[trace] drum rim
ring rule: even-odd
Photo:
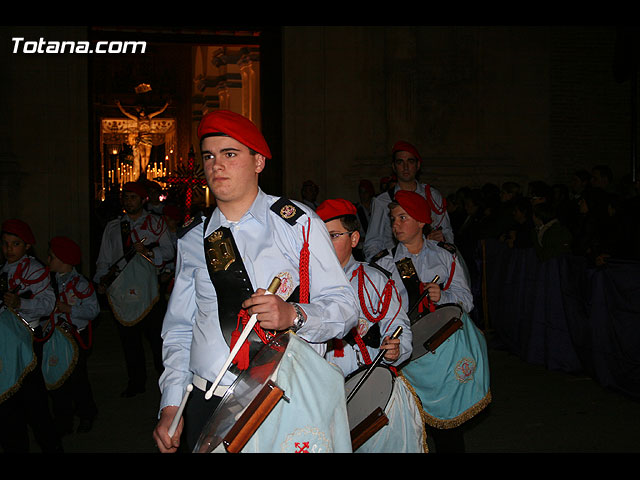
[[[390,402],[393,394],[394,385],[396,380],[396,376],[388,365],[380,364],[375,367],[374,371],[378,371],[378,368],[387,373],[391,379],[390,383],[391,387],[389,390],[388,396],[384,405],[380,405],[381,409],[385,411]],[[345,379],[345,388],[349,381],[357,380],[371,365],[366,365],[350,373]],[[345,396],[348,396],[351,390],[345,390]],[[349,412],[349,404],[347,404],[347,415]],[[350,428],[353,428],[357,425],[351,425],[350,421]],[[357,393],[352,400],[358,397]]]
[[[239,373],[222,397],[219,403],[211,414],[209,418],[205,423],[194,448],[194,452],[199,450],[203,445],[205,439],[212,436],[208,434],[205,435],[210,423],[229,401],[232,396],[234,396],[235,390],[240,382],[249,374],[249,368]],[[252,361],[259,357],[265,351],[278,341],[285,337],[290,338],[291,331],[287,330],[276,334],[269,342],[264,344],[255,354]],[[215,436],[219,437],[220,441],[214,445],[210,446],[207,451],[213,451],[222,444],[224,437],[233,426],[233,423],[230,428],[222,433],[216,431]],[[255,397],[250,398],[237,415],[241,415],[251,403]],[[263,385],[267,383],[271,375],[264,380]],[[286,341],[283,353],[288,345],[289,340]],[[260,389],[256,389],[256,394],[259,393]],[[281,363],[279,361],[275,368]]]

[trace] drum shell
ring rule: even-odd
[[[483,334],[465,312],[461,317],[464,326],[451,336],[433,353],[426,354],[415,360],[411,361],[402,368],[401,372],[418,396],[428,424],[437,428],[450,428],[460,425],[486,407],[491,402],[489,361],[486,341]]]
[[[373,370],[370,375],[347,404],[347,412],[349,420],[349,426],[352,431],[356,427],[378,408],[384,411],[386,409],[391,397],[395,380],[394,376],[388,367],[381,365],[377,365]],[[365,366],[360,369],[352,373],[345,378],[345,394],[347,398],[370,367]]]
[[[37,358],[33,346],[33,333],[25,323],[7,308],[0,310],[0,403],[7,399],[17,391],[18,391],[25,376],[37,366]]]
[[[274,338],[287,344],[271,370],[271,375],[265,370],[259,376],[265,381],[270,379],[283,391],[286,398],[279,401],[241,451],[243,453],[291,453],[308,452],[351,453],[351,440],[348,425],[344,392],[344,378],[340,369],[330,364],[307,343],[292,332],[287,332]],[[253,398],[237,399],[237,386],[248,382],[246,378],[251,375],[252,367],[259,367],[269,346],[267,345],[251,360],[249,369],[241,374],[227,392],[202,433],[195,451],[203,452],[224,453],[225,449],[219,440],[208,442],[207,438],[223,438],[225,433],[214,425],[221,424],[221,413],[229,410],[228,406],[232,404],[249,404]],[[251,390],[257,393],[262,389],[257,386]],[[242,411],[235,412],[235,417],[239,417]]]
[[[455,304],[449,304],[438,307],[435,311],[421,317],[411,325],[412,335],[412,349],[411,360],[416,360],[424,355],[428,353],[433,353],[428,343],[431,338],[442,328],[446,326],[449,321],[461,319],[463,311],[459,305]]]

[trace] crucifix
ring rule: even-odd
[[[158,181],[164,182],[170,185],[175,185],[184,187],[186,189],[185,194],[185,222],[191,218],[190,211],[194,189],[200,186],[204,186],[208,189],[206,179],[202,177],[201,172],[196,172],[195,161],[195,154],[192,146],[189,152],[186,169],[181,165],[178,169],[178,174],[175,176],[170,176],[159,178]],[[207,207],[208,205],[208,197],[207,199]]]

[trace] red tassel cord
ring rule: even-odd
[[[400,300],[400,295],[396,288],[393,280],[388,280],[381,294],[365,271],[362,264],[352,273],[352,278],[358,276],[358,296],[360,303],[361,310],[369,322],[376,323],[383,319],[388,313],[393,293],[395,291],[396,297]],[[352,333],[363,357],[364,362],[368,365],[372,363],[367,347],[355,328],[353,328]],[[385,332],[381,332],[382,338],[388,332],[400,311],[401,302],[398,302],[399,306]],[[367,285],[371,285],[377,298],[373,301]]]
[[[311,223],[310,217],[308,223],[308,228],[302,230],[303,238],[303,245],[300,252],[300,263],[299,267],[300,287],[300,303],[309,303],[309,239]],[[249,344],[246,339],[232,362],[241,370],[246,370],[249,365]],[[237,327],[232,333],[231,338],[231,349],[233,349],[243,329],[247,324],[250,318],[246,310],[242,309],[238,314]],[[263,343],[267,344],[274,335],[262,329],[257,321],[254,326],[254,330]]]
[[[300,278],[300,293],[299,297],[300,303],[309,303],[309,239],[311,223],[311,219],[309,218],[307,231],[305,232],[304,226],[302,231],[303,239],[303,245],[300,254],[299,276]]]
[[[231,341],[230,350],[232,350],[237,342],[243,330],[246,326],[250,318],[250,317],[246,309],[241,309],[238,315],[237,326],[231,335]],[[232,362],[241,370],[246,370],[249,365],[249,357],[250,349],[248,340],[245,340]],[[259,322],[256,322],[253,329],[263,343],[267,344],[275,335],[266,331],[260,327]]]
[[[27,287],[43,281],[44,279],[49,277],[50,272],[48,267],[42,267],[37,273],[42,273],[41,275],[34,278],[26,278],[23,276],[24,272],[28,269],[31,263],[29,258],[27,256],[18,264],[14,273],[11,279],[9,279],[9,288],[11,291],[15,291],[21,286]],[[42,289],[37,292],[31,292],[31,299],[44,290],[49,286],[49,281]]]
[[[446,199],[442,196],[442,205],[436,205],[431,192],[431,187],[427,184],[425,187],[425,195],[426,199],[431,211],[432,211],[437,215],[442,215],[445,213],[447,204]],[[437,225],[432,225],[433,228],[438,228],[443,219],[442,217]]]
[[[418,307],[418,311],[422,312],[426,309],[432,312],[436,310],[436,304],[430,300],[428,296],[426,296]],[[449,288],[453,278],[456,266],[456,258],[454,254],[452,263],[449,277],[446,283],[442,288],[442,291],[446,291]],[[424,284],[420,282],[420,295],[424,292]]]

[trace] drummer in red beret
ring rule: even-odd
[[[75,365],[62,384],[50,392],[55,423],[62,433],[72,433],[74,416],[80,417],[78,432],[89,432],[97,413],[97,406],[94,400],[87,370],[87,354],[92,341],[92,331],[91,324],[101,311],[95,290],[92,283],[75,269],[82,261],[82,252],[80,246],[70,238],[63,236],[56,236],[50,240],[48,260],[50,270],[54,276],[57,293],[56,305],[51,317],[56,325],[64,322],[72,327],[73,339],[78,345],[78,354]],[[58,345],[54,343],[52,355],[58,354],[55,349]]]
[[[398,191],[404,190],[418,193],[426,199],[431,213],[431,228],[427,238],[435,240],[454,243],[453,232],[447,210],[445,198],[437,188],[430,184],[419,181],[418,177],[423,164],[423,160],[417,148],[412,144],[401,139],[393,145],[391,151],[391,167],[397,179],[397,184],[390,187],[384,192],[375,197],[372,203],[371,219],[364,243],[364,249],[365,258],[370,259],[380,252],[393,246],[393,236],[389,227],[387,206]]]
[[[71,267],[75,266],[81,263],[82,257],[81,250],[78,244],[69,238],[62,236],[51,238],[50,245],[50,252],[61,261],[67,264]]]
[[[266,160],[271,158],[271,152],[265,139],[254,123],[245,117],[230,111],[218,110],[204,116],[198,128],[204,169],[207,182],[220,208],[229,220],[238,220],[250,206],[258,192],[258,177],[266,165]]]
[[[352,254],[360,239],[357,209],[354,204],[344,198],[326,200],[319,205],[316,212],[325,223],[337,256],[355,294],[359,297],[360,315],[357,327],[344,337],[333,341],[325,357],[331,364],[338,366],[346,377],[372,361],[380,352],[384,352],[382,365],[393,368],[398,367],[408,359],[412,350],[412,334],[409,320],[402,306],[399,293],[390,277],[390,273],[378,268],[374,265],[356,260]],[[404,450],[397,450],[393,453],[419,453],[423,451],[423,428],[412,428],[413,423],[405,420],[408,415],[419,419],[418,407],[409,398],[406,403],[398,402],[394,413],[386,412],[392,419],[404,418],[386,431],[390,435],[402,435]],[[399,338],[391,339],[391,334],[399,327],[403,327]],[[364,448],[382,449],[381,453],[386,451],[384,446],[372,445]],[[397,385],[399,395],[403,394],[402,385]],[[408,390],[404,392],[407,398],[411,396]]]
[[[25,245],[24,252],[18,257],[13,259],[14,262],[19,259],[31,246],[35,245],[36,241],[31,229],[27,223],[18,219],[10,219],[4,221],[1,228],[2,234],[8,234],[19,238]],[[15,257],[19,252],[11,256]],[[4,256],[7,256],[6,252]],[[9,261],[8,256],[7,260]]]
[[[208,113],[202,119],[198,128],[203,167],[207,182],[216,202],[216,207],[207,218],[198,217],[182,228],[178,236],[175,280],[163,326],[165,368],[160,380],[160,418],[153,435],[161,452],[175,452],[181,437],[193,448],[207,419],[202,413],[213,409],[223,397],[210,390],[220,369],[239,333],[239,313],[256,316],[256,329],[281,332],[292,330],[321,354],[327,341],[350,330],[357,322],[357,302],[338,261],[323,223],[310,207],[298,202],[266,193],[259,186],[259,177],[272,155],[264,136],[251,120],[232,111],[221,110]],[[245,342],[234,360],[239,370],[249,368],[248,350],[261,347],[265,337]],[[280,289],[273,295],[264,294],[275,277],[281,278]],[[242,262],[220,256],[229,248],[240,253]],[[215,387],[230,387],[229,373]],[[191,393],[184,391],[190,381],[194,387]],[[228,267],[215,269],[223,260]],[[170,429],[175,417],[177,427]]]
[[[43,453],[63,452],[62,444],[52,420],[42,370],[42,356],[43,342],[37,340],[42,338],[44,325],[55,305],[55,294],[50,282],[49,269],[28,252],[36,240],[28,224],[20,219],[11,219],[3,222],[1,228],[2,253],[6,261],[0,267],[0,277],[3,281],[0,293],[0,311],[5,315],[10,312],[30,326],[29,340],[14,336],[15,357],[24,350],[30,356],[35,354],[34,368],[25,370],[15,369],[21,375],[18,382],[14,382],[10,396],[0,401],[0,448],[6,452],[29,453],[28,435],[31,429]],[[2,352],[2,361],[6,360],[3,372],[11,379],[11,367],[20,367],[16,359],[10,364],[10,358]],[[9,341],[10,335],[2,339]]]

